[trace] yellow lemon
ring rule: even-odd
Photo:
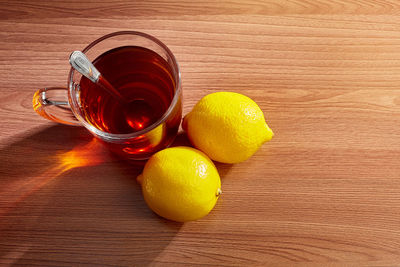
[[[187,133],[190,140],[194,146],[202,151],[206,154],[213,160],[225,163],[236,163],[244,161],[253,155],[260,147],[264,143],[270,140],[274,135],[272,131],[266,123],[263,113],[257,104],[253,100],[248,97],[238,93],[228,92],[217,92],[205,96],[195,105],[193,109],[184,119],[183,124],[183,128]]]
[[[221,184],[220,177],[216,168],[212,161],[202,152],[193,148],[181,146],[179,147],[168,148],[158,152],[151,157],[146,164],[142,174],[138,176],[137,181],[141,183],[143,195],[145,200],[148,205],[154,212],[163,217],[174,221],[183,222],[200,219],[209,213],[215,205],[221,193]]]

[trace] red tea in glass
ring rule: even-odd
[[[100,72],[126,100],[128,104],[121,103],[109,93],[102,88],[85,77],[82,77],[80,83],[80,100],[83,112],[87,121],[97,128],[108,133],[121,134],[126,134],[140,131],[154,123],[165,113],[172,101],[174,94],[175,83],[172,74],[172,70],[168,64],[161,56],[150,50],[142,47],[132,46],[126,46],[113,49],[99,56],[93,63]]]
[[[60,88],[48,88],[39,90],[35,95],[37,107],[35,109],[38,113],[47,118],[58,122],[84,126],[94,135],[105,143],[113,151],[129,159],[146,159],[154,153],[166,147],[172,142],[178,131],[182,116],[181,89],[180,72],[175,58],[169,49],[157,39],[147,34],[129,31],[109,34],[93,42],[82,51],[89,58],[104,77],[123,97],[124,104],[108,92],[73,69],[70,71],[67,94]],[[61,91],[68,97],[68,101],[63,100],[60,96]]]
[[[112,49],[104,53],[94,60],[93,64],[112,85],[126,100],[128,104],[121,103],[114,97],[98,85],[83,76],[80,82],[80,99],[82,110],[87,122],[105,132],[115,134],[128,134],[138,132],[158,121],[168,109],[174,97],[176,85],[171,67],[166,60],[152,50],[137,46],[125,46]],[[181,114],[178,109],[172,115],[162,131],[155,132],[153,139],[157,140],[163,138],[167,141],[175,136],[181,119]],[[122,149],[122,153],[134,154],[140,152],[151,151],[156,143],[150,139],[145,142],[140,142],[138,146],[133,142],[125,144],[125,148],[114,144],[113,148],[117,151]],[[162,137],[163,133],[167,136]]]

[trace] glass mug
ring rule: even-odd
[[[134,31],[122,31],[106,35],[96,40],[90,44],[82,51],[102,74],[120,93],[129,105],[120,102],[106,91],[88,79],[72,68],[69,74],[67,88],[51,87],[38,90],[33,97],[33,109],[44,118],[60,123],[71,125],[83,126],[112,150],[125,158],[141,160],[149,158],[152,154],[170,145],[177,134],[182,117],[182,94],[180,73],[178,64],[173,54],[161,41],[147,34]]]

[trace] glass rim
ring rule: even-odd
[[[85,47],[82,51],[84,53],[90,50],[92,47],[106,39],[119,35],[134,35],[143,37],[159,45],[168,55],[172,60],[172,64],[178,74],[174,73],[175,84],[175,88],[174,96],[168,108],[159,119],[144,129],[132,133],[120,134],[116,134],[103,131],[88,123],[76,110],[80,108],[77,102],[77,97],[73,97],[74,83],[73,78],[76,71],[71,67],[68,78],[68,88],[69,92],[68,96],[71,108],[74,114],[81,123],[85,127],[98,136],[108,141],[119,141],[138,137],[149,132],[163,123],[171,113],[177,104],[181,94],[181,72],[177,60],[169,48],[165,44],[155,37],[145,33],[137,31],[119,31],[117,32],[109,33],[95,40]]]

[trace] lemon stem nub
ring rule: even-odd
[[[142,184],[143,178],[143,174],[139,174],[141,175],[138,175],[136,179],[139,184]]]
[[[219,197],[222,193],[222,192],[221,188],[218,188],[217,191],[216,196]]]

